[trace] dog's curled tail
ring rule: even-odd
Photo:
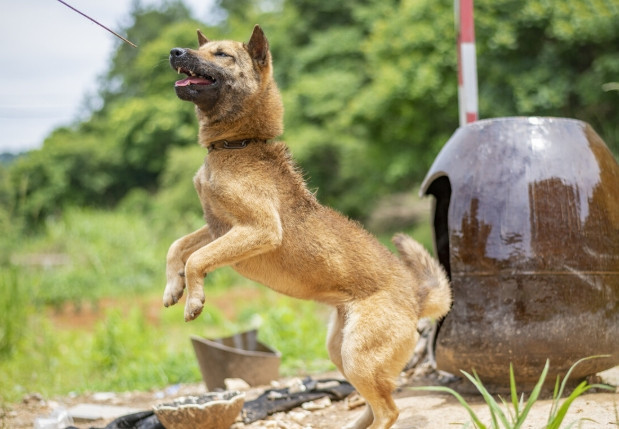
[[[420,317],[440,318],[447,314],[451,306],[452,300],[452,296],[449,281],[445,272],[441,265],[430,255],[422,245],[410,237],[404,234],[396,234],[392,240],[397,249],[400,254],[403,261],[413,273],[419,284],[418,294],[421,308],[421,313]]]

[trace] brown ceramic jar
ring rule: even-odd
[[[436,252],[451,278],[454,295],[454,305],[438,330],[435,352],[438,368],[459,375],[459,370],[476,371],[485,383],[508,385],[509,364],[513,363],[517,381],[525,386],[537,382],[547,358],[550,362],[549,380],[554,382],[557,374],[564,374],[577,359],[593,355],[610,354],[608,358],[590,360],[577,367],[572,377],[577,379],[619,364],[619,165],[602,140],[589,125],[580,121],[560,118],[514,117],[478,121],[458,129],[439,154],[423,182],[421,193],[435,196],[434,225]]]

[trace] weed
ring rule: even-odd
[[[538,399],[546,378],[549,368],[549,361],[547,360],[540,377],[533,389],[526,403],[524,403],[524,393],[518,397],[516,383],[513,368],[510,363],[510,378],[511,410],[508,403],[501,397],[502,408],[485,387],[475,371],[471,374],[461,371],[465,376],[477,389],[481,394],[489,408],[492,421],[490,428],[495,429],[519,429],[523,426],[531,409]],[[553,394],[552,405],[547,424],[544,429],[559,429],[570,407],[574,400],[589,390],[594,388],[601,389],[614,390],[609,386],[598,384],[589,385],[586,381],[581,382],[563,402],[560,402],[568,380],[574,368],[583,361],[608,356],[593,356],[578,360],[568,371],[562,382],[560,382],[560,377],[557,377]],[[448,393],[454,396],[467,411],[475,427],[479,429],[485,429],[489,428],[480,419],[463,397],[451,388],[440,386],[413,387],[412,390],[435,391]],[[503,412],[502,407],[506,409],[507,413]]]

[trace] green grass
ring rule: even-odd
[[[77,209],[70,209],[59,219],[48,222],[44,232],[23,241],[15,250],[16,259],[22,264],[22,274],[35,289],[37,301],[43,304],[59,305],[65,302],[95,301],[105,296],[132,293],[141,293],[153,289],[155,282],[161,282],[164,275],[165,254],[171,238],[158,234],[149,220],[138,214]],[[59,258],[61,264],[52,266],[28,264],[30,259],[44,259],[50,255]]]
[[[510,365],[510,394],[511,404],[500,397],[501,405],[493,397],[483,384],[474,370],[472,375],[462,370],[463,375],[473,384],[483,397],[490,411],[491,421],[489,426],[484,424],[472,408],[460,394],[453,389],[441,386],[429,386],[412,388],[413,390],[434,391],[449,393],[455,397],[468,413],[475,428],[480,429],[492,428],[518,429],[524,427],[530,411],[539,398],[549,369],[549,361],[547,360],[539,379],[529,396],[528,400],[524,403],[524,394],[518,395],[514,373],[512,365]],[[591,389],[598,389],[615,390],[609,386],[598,384],[589,384],[585,381],[581,382],[566,399],[562,399],[568,380],[574,368],[582,362],[587,360],[605,356],[594,356],[581,359],[572,365],[562,381],[557,377],[552,399],[552,404],[547,423],[544,429],[559,429],[563,423],[567,413],[574,400]],[[567,427],[573,427],[573,423]]]
[[[165,258],[168,247],[173,240],[199,227],[203,223],[198,213],[175,217],[157,210],[138,210],[127,202],[121,210],[109,211],[78,208],[67,209],[62,216],[48,220],[44,228],[30,235],[11,234],[2,242],[0,261],[0,362],[0,401],[18,401],[25,393],[36,392],[49,396],[85,391],[152,389],[179,382],[199,382],[201,378],[189,336],[198,335],[214,338],[258,327],[260,340],[282,353],[281,374],[288,375],[329,370],[334,368],[328,359],[325,342],[329,308],[316,303],[288,298],[244,278],[228,267],[209,274],[205,281],[206,305],[202,316],[190,323],[184,323],[183,303],[166,309],[160,304],[165,282]],[[81,312],[94,312],[99,321],[94,325],[70,326],[59,324],[57,314],[68,316]],[[427,225],[406,231],[431,247],[431,231]],[[55,256],[60,263],[48,265],[31,262],[44,260],[49,255]],[[380,239],[389,246],[391,233]]]
[[[242,277],[229,268],[219,269],[205,279],[206,309],[196,321],[185,323],[183,317],[183,302],[167,309],[162,306],[161,298],[165,284],[165,255],[170,242],[192,228],[185,222],[182,226],[159,225],[150,218],[131,212],[70,209],[60,218],[50,221],[42,233],[10,243],[10,254],[0,262],[0,383],[0,401],[18,401],[25,393],[36,392],[51,396],[84,391],[152,389],[179,382],[199,382],[201,378],[189,337],[194,334],[209,337],[224,336],[250,328],[258,328],[261,340],[282,352],[282,375],[331,369],[325,346],[328,309],[318,304],[285,297]],[[53,315],[80,312],[97,312],[98,322],[90,326],[60,326]],[[61,254],[64,264],[47,266],[27,264],[30,256]]]
[[[11,268],[0,270],[0,359],[10,356],[21,341],[25,333],[26,327],[23,321],[27,319],[29,314],[32,310],[28,300],[28,290],[22,287],[19,281],[19,275],[16,269]]]
[[[47,396],[87,391],[149,389],[175,382],[199,380],[199,373],[193,362],[190,348],[176,348],[167,343],[165,333],[147,324],[139,310],[133,309],[126,314],[117,310],[111,311],[91,332],[75,329],[59,329],[43,318],[33,318],[29,321],[30,327],[23,341],[11,357],[0,362],[0,383],[4,386],[1,393],[3,399],[7,401],[19,400],[22,395],[31,392],[39,392]]]
[[[31,313],[28,318],[20,320],[24,330],[20,339],[0,362],[0,398],[6,401],[16,401],[28,392],[39,392],[47,396],[62,395],[70,392],[147,390],[181,382],[200,382],[201,378],[189,337],[195,335],[217,337],[258,327],[261,340],[282,352],[282,375],[328,370],[332,368],[327,356],[325,344],[327,314],[324,307],[312,302],[302,301],[280,296],[258,285],[231,286],[225,291],[221,286],[212,291],[206,290],[208,300],[205,311],[196,321],[184,323],[182,304],[166,309],[161,306],[155,321],[144,314],[143,305],[159,306],[159,297],[141,305],[131,300],[120,299],[104,313],[94,327],[60,328],[43,313]],[[229,301],[226,314],[218,307],[218,303]],[[247,301],[238,296],[250,296]]]

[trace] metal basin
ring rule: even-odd
[[[461,370],[475,370],[484,382],[508,386],[509,363],[513,363],[517,381],[529,386],[539,378],[546,359],[550,360],[549,381],[565,373],[576,360],[590,355],[611,354],[608,358],[590,360],[577,367],[572,377],[581,378],[619,364],[619,166],[606,145],[590,126],[580,121],[560,118],[515,117],[479,121],[458,129],[439,154],[423,182],[421,193],[435,196],[434,229],[437,255],[451,277],[455,303],[438,330],[435,348],[437,364],[440,369],[456,374]]]
[[[229,378],[241,378],[251,386],[264,385],[279,378],[279,369],[281,358],[281,354],[258,341],[256,329],[228,337],[210,340],[192,335],[191,339],[204,382],[209,390],[225,388],[224,379]]]

